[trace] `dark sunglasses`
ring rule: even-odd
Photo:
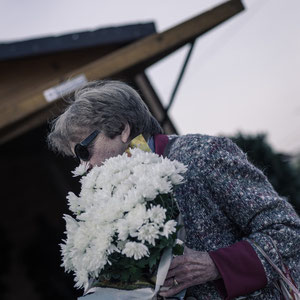
[[[94,130],[89,136],[79,143],[75,145],[74,150],[75,153],[77,158],[79,161],[80,163],[80,160],[84,161],[88,161],[90,157],[90,153],[88,149],[88,147],[91,143],[97,136],[100,132],[99,130]]]

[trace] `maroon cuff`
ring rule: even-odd
[[[159,155],[163,155],[164,153],[165,148],[169,141],[168,137],[167,135],[159,134],[154,136],[155,148],[155,153]]]
[[[219,293],[226,299],[231,299],[240,296],[249,294],[266,286],[267,284],[267,280],[265,272],[261,262],[251,245],[246,241],[240,241],[229,247],[219,249],[215,251],[209,252],[209,254],[219,271],[222,277],[223,278],[214,282]]]

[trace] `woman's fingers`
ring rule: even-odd
[[[160,292],[162,296],[167,297],[174,295],[186,288],[195,285],[202,284],[220,277],[217,269],[214,263],[207,252],[200,252],[189,249],[187,249],[184,255],[175,257],[172,261],[163,287],[172,287],[167,291]]]
[[[172,277],[173,278],[166,279],[163,286],[166,287],[170,287],[174,285],[174,278]]]
[[[185,283],[179,283],[178,281],[178,285],[173,285],[169,290],[160,292],[159,295],[163,297],[169,297],[177,294],[181,291],[188,287],[189,286]]]
[[[186,263],[177,264],[176,266],[169,270],[168,275],[167,273],[166,279],[168,279],[174,277],[179,278],[186,277],[190,277],[189,274],[191,274],[194,272],[199,272],[201,269],[201,265],[199,268],[199,265],[192,263],[189,262],[189,260],[186,260]]]
[[[169,269],[170,270],[174,269],[175,268],[179,265],[182,264],[187,263],[188,257],[189,256],[183,255],[179,255],[181,256],[176,256],[176,257],[172,259]]]

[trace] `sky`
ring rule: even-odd
[[[243,0],[246,10],[197,39],[193,52],[174,102],[170,110],[170,115],[180,134],[195,133],[214,135],[233,135],[240,131],[246,134],[266,133],[269,141],[275,150],[292,154],[300,152],[300,20],[299,16],[300,8],[300,0]],[[95,29],[105,27],[154,21],[159,33],[226,1],[214,0],[191,0],[187,1],[171,0],[153,0],[149,1],[133,0],[114,0],[109,1],[97,0],[0,0],[0,42],[9,42]],[[185,46],[146,70],[163,103],[167,105],[189,47]]]

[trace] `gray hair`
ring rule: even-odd
[[[51,130],[47,138],[50,149],[66,155],[73,155],[70,144],[71,142],[76,143],[87,136],[93,131],[97,129],[101,131],[108,137],[113,138],[122,133],[127,122],[131,128],[130,140],[142,133],[146,140],[152,135],[162,133],[162,129],[158,122],[152,115],[138,93],[131,87],[123,82],[117,81],[104,80],[91,82],[75,92],[73,97],[68,100],[69,104],[63,113],[51,122],[50,121]]]

